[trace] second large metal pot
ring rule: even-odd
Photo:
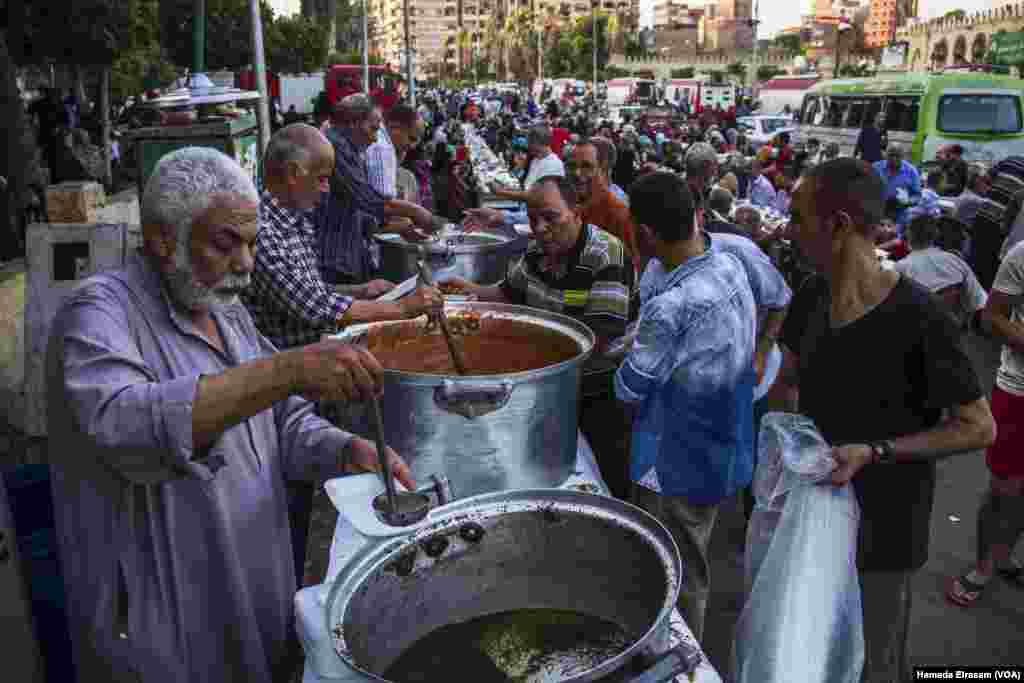
[[[608,497],[563,490],[528,490],[482,495],[445,506],[432,524],[405,535],[369,544],[355,554],[333,584],[326,611],[327,625],[339,657],[370,680],[387,681],[384,673],[405,650],[435,629],[485,616],[519,610],[568,610],[618,624],[628,636],[627,644],[609,653],[563,653],[550,663],[544,663],[526,680],[556,683],[669,681],[680,669],[691,670],[700,656],[683,642],[650,669],[650,661],[663,656],[670,645],[669,622],[685,572],[675,542],[663,525],[641,509]],[[446,677],[431,680],[461,680],[457,668]],[[516,640],[510,631],[504,641]]]
[[[401,282],[417,274],[417,260],[421,257],[422,249],[426,250],[428,264],[435,273],[449,274],[465,278],[471,282],[487,285],[499,282],[505,278],[509,262],[525,254],[528,238],[518,234],[514,229],[505,227],[495,228],[468,233],[449,226],[433,239],[419,243],[406,241],[398,234],[381,234],[375,236],[381,255],[380,277],[395,282]]]
[[[388,444],[408,462],[416,479],[425,481],[432,475],[447,476],[455,498],[511,489],[558,487],[570,476],[577,456],[579,392],[582,366],[594,347],[595,337],[588,327],[570,317],[520,306],[485,303],[460,303],[444,307],[457,343],[465,343],[468,335],[494,335],[503,339],[508,329],[536,331],[535,346],[539,348],[568,343],[576,350],[563,361],[524,371],[481,375],[427,374],[390,369],[385,361],[382,409]],[[425,318],[419,320],[361,325],[348,328],[336,338],[372,348],[390,334],[414,344],[421,340],[424,348],[446,348],[438,330],[430,328]],[[371,435],[366,407],[355,403],[334,405],[339,426],[364,436]],[[502,353],[511,354],[513,349],[497,343],[487,362],[491,369],[502,366]],[[473,357],[467,357],[468,370],[473,373]]]

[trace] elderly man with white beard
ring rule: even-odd
[[[124,269],[92,276],[71,294],[56,317],[47,353],[47,392],[54,495],[70,625],[79,680],[108,682],[283,681],[289,674],[295,581],[284,480],[320,478],[376,469],[376,449],[368,442],[335,428],[315,414],[313,400],[366,400],[380,391],[381,365],[367,352],[332,339],[279,353],[258,331],[237,295],[249,282],[257,231],[258,194],[251,180],[233,160],[212,149],[187,148],[163,157],[147,184],[142,201],[144,247],[132,256]],[[408,467],[392,452],[391,471],[405,486],[414,486]]]

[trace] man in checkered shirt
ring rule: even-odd
[[[332,146],[318,130],[305,124],[294,124],[279,131],[271,140],[264,157],[265,188],[261,196],[260,223],[252,285],[242,296],[260,330],[279,350],[316,342],[324,334],[336,333],[340,327],[356,323],[417,317],[442,300],[435,289],[421,289],[397,302],[372,301],[394,285],[377,279],[361,285],[329,285],[322,279],[314,229],[309,212],[319,201],[333,169],[334,155]]]
[[[280,350],[306,345],[349,324],[417,317],[442,305],[442,297],[436,288],[421,288],[397,302],[372,301],[394,285],[377,279],[362,285],[329,285],[322,279],[315,231],[310,215],[324,193],[335,164],[333,147],[319,130],[305,124],[293,124],[278,131],[271,140],[264,155],[265,188],[261,196],[259,226],[251,285],[241,296],[259,330]],[[312,504],[313,484],[306,482],[288,482],[289,509],[297,580],[301,586],[304,574],[305,552]]]

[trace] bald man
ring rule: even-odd
[[[279,130],[270,141],[264,156],[264,190],[260,198],[260,216],[251,286],[241,295],[260,331],[279,349],[288,349],[314,343],[323,335],[336,333],[343,326],[354,323],[413,318],[441,304],[441,294],[434,288],[422,288],[396,302],[379,302],[371,300],[393,287],[391,283],[377,279],[361,285],[329,285],[322,278],[315,231],[308,213],[319,203],[334,169],[334,148],[319,130],[306,124],[293,124]],[[288,482],[297,578],[301,584],[313,487],[308,481]]]

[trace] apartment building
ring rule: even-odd
[[[915,0],[908,17],[898,17],[897,6],[898,0],[871,0],[869,17],[865,30],[865,42],[867,47],[875,48],[887,46],[895,37],[898,21],[904,23],[912,18],[916,18],[918,14],[918,4]]]
[[[443,63],[457,64],[460,26],[459,13],[461,8],[461,28],[466,34],[463,40],[463,60],[469,63],[474,52],[480,57],[490,50],[486,37],[489,24],[495,13],[508,14],[521,5],[535,7],[542,21],[554,20],[568,22],[592,13],[591,0],[460,0],[408,0],[410,45],[415,54],[413,60],[418,77],[425,77]],[[368,0],[369,14],[375,21],[374,49],[388,63],[397,68],[404,63],[405,38],[404,27],[404,12],[405,0]],[[622,23],[624,19],[639,16],[639,0],[599,0],[601,10],[619,15],[621,29],[636,30],[638,26],[627,26]]]

